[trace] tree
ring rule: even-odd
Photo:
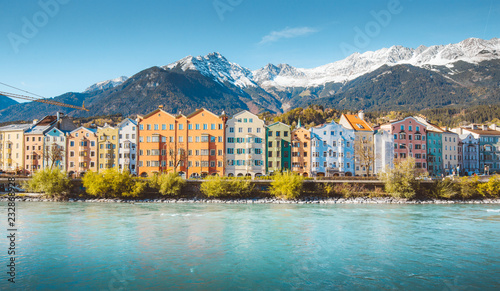
[[[418,171],[415,166],[415,159],[410,157],[410,158],[395,161],[395,165],[393,169],[388,169],[383,173],[381,173],[381,179],[385,182],[385,186],[386,192],[394,196],[400,198],[412,198],[416,195],[416,191],[419,185],[417,178],[419,176]]]
[[[187,153],[183,143],[169,142],[171,143],[166,144],[166,158],[168,163],[167,167],[172,168],[174,173],[176,173],[178,167],[182,166],[186,163],[187,159]]]
[[[367,138],[359,136],[356,136],[354,144],[355,156],[357,161],[361,167],[366,169],[366,176],[370,176],[370,168],[374,169],[375,160],[375,156],[373,148],[373,140],[370,140]]]
[[[51,144],[53,145],[47,146],[46,147],[45,152],[44,154],[47,165],[51,165],[49,167],[51,170],[55,164],[56,166],[57,162],[63,163],[62,162],[64,155],[64,149],[60,146],[55,143]]]

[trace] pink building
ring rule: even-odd
[[[407,117],[407,118],[382,125],[381,128],[385,131],[389,132],[394,135],[394,159],[405,159],[409,156],[415,158],[416,167],[422,169],[427,169],[427,162],[426,160],[427,156],[426,139],[427,133],[426,126],[412,117]]]

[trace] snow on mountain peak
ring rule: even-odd
[[[84,92],[85,93],[86,93],[98,90],[103,90],[111,88],[113,88],[120,85],[125,82],[128,78],[129,77],[124,76],[122,76],[117,78],[100,82],[99,82],[88,87]]]
[[[230,62],[218,52],[214,52],[204,56],[196,56],[198,57],[189,56],[163,67],[165,69],[172,69],[179,68],[184,71],[189,70],[195,70],[200,72],[200,73],[221,83],[228,82],[238,87],[243,88],[249,86],[254,87],[257,85],[252,81],[253,77],[251,71],[235,63]]]
[[[475,38],[470,38],[456,44],[438,45],[428,47],[421,45],[416,49],[399,46],[393,46],[389,48],[383,48],[376,51],[369,51],[362,53],[355,53],[342,60],[311,69],[307,69],[290,67],[284,71],[275,69],[279,67],[270,64],[253,72],[254,79],[261,87],[276,87],[280,88],[287,87],[303,87],[320,86],[330,82],[336,82],[340,83],[354,79],[360,76],[375,70],[384,65],[409,64],[420,67],[432,65],[448,65],[460,60],[465,62],[474,63],[490,59],[498,59],[500,51],[500,39],[494,38],[490,40],[486,40]]]

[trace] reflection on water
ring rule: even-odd
[[[161,289],[185,288],[192,289],[350,289],[495,289],[500,287],[500,235],[500,208],[493,205],[300,205],[288,204],[238,205],[206,204],[121,204],[77,203],[18,203],[19,231],[16,287],[22,289],[96,289],[100,290],[152,288]],[[3,263],[8,259],[6,252],[0,252]],[[4,280],[0,284],[1,290],[10,287]]]

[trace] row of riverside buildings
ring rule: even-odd
[[[208,175],[233,176],[260,176],[288,170],[310,177],[335,176],[369,176],[376,175],[393,166],[395,161],[411,157],[415,159],[416,167],[437,177],[455,174],[463,175],[500,172],[500,130],[496,126],[472,125],[452,129],[440,127],[427,121],[423,116],[409,117],[373,127],[365,120],[362,110],[357,114],[343,114],[338,123],[334,121],[307,129],[299,122],[295,129],[281,122],[268,124],[250,111],[242,111],[229,118],[224,112],[219,116],[205,109],[199,109],[189,115],[167,113],[161,106],[145,116],[138,115],[137,119],[126,118],[115,126],[108,125],[92,128],[75,126],[71,118],[61,113],[36,120],[29,124],[16,124],[0,127],[0,171],[30,174],[41,169],[56,167],[78,177],[89,171],[101,171],[112,167],[145,177],[174,170],[186,178],[201,177]]]

